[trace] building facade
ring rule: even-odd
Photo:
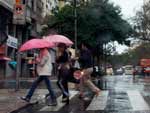
[[[5,60],[5,57],[8,56],[9,47],[7,47],[6,43],[7,37],[8,39],[8,34],[12,34],[10,35],[14,36],[14,25],[12,24],[13,10],[13,6],[14,2],[13,0],[9,1],[11,0],[0,0],[0,45],[1,43],[0,48],[0,78],[4,78],[7,73],[6,69],[7,65],[7,60]]]
[[[70,4],[74,5],[76,2],[77,7],[78,6],[81,4],[85,4],[85,5],[89,3],[91,0],[58,0],[58,3],[59,9],[63,8],[64,6]]]
[[[7,78],[12,77],[12,75],[11,71],[12,71],[9,66],[9,61],[8,61],[4,58],[9,58],[16,61],[17,60],[16,55],[17,57],[17,50],[19,49],[11,46],[7,43],[9,38],[12,39],[17,40],[16,42],[18,46],[18,47],[26,41],[30,39],[40,37],[40,33],[42,28],[43,21],[46,16],[46,15],[51,14],[52,9],[56,7],[58,3],[57,4],[57,0],[0,0],[0,78]],[[13,24],[13,10],[14,6],[16,3],[16,1],[19,1],[19,4],[24,5],[25,5],[25,24],[23,25],[17,25]],[[21,56],[21,76],[23,77],[27,75],[28,63],[28,57],[32,56],[33,53],[26,53]]]
[[[53,10],[54,10],[58,8],[58,0],[44,0],[44,8],[43,6],[44,10],[42,16],[45,17],[53,14]]]

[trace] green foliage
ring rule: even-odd
[[[121,11],[119,7],[117,6],[115,6],[107,0],[93,0],[92,2],[86,5],[81,4],[81,5],[77,7],[77,29],[78,45],[81,41],[85,41],[88,42],[93,46],[94,46],[99,43],[107,43],[111,41],[117,41],[120,43],[126,43],[126,41],[125,41],[130,35],[132,31],[130,24],[126,21],[122,19]],[[48,21],[48,29],[56,29],[58,33],[62,34],[68,37],[73,40],[74,40],[74,7],[70,5],[71,6],[67,5],[52,16]]]
[[[144,43],[142,44],[136,48],[129,51],[120,55],[115,55],[111,56],[109,60],[110,60],[111,64],[113,64],[114,67],[125,65],[131,64],[132,65],[139,65],[140,58],[141,59],[146,58],[150,58],[150,50],[149,52],[150,48],[150,44],[148,43]]]
[[[150,20],[149,16],[150,8],[150,2],[148,2],[144,4],[139,11],[136,12],[136,15],[133,19],[135,32],[134,33],[134,37],[135,37],[141,40],[146,41],[150,41],[150,37],[149,39],[150,33],[149,34],[150,28]]]

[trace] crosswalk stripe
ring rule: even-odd
[[[131,103],[133,110],[138,110],[136,111],[141,110],[150,110],[149,106],[148,105],[142,96],[139,91],[133,90],[135,91],[127,91],[127,93],[129,97],[129,99]]]
[[[57,99],[58,105],[56,106],[45,106],[41,109],[39,110],[42,111],[59,111],[64,105],[65,107],[65,103],[60,102],[62,101],[62,96],[59,96]],[[69,99],[71,99],[79,92],[77,91],[70,91],[70,95]]]
[[[108,92],[109,91],[102,91],[102,93],[101,91],[99,95],[94,97],[92,101],[86,110],[104,110],[107,104]]]

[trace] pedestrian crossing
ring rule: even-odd
[[[110,109],[106,107],[108,107],[108,103],[110,103],[111,102],[110,91],[101,91],[101,92],[98,96],[94,96],[90,103],[86,108],[85,111],[102,111],[109,110],[107,111],[112,110],[117,110],[116,106],[114,104],[114,108]],[[130,103],[129,107],[130,105],[129,109],[125,109],[131,111],[135,111],[150,110],[150,108],[146,101],[144,99],[140,92],[141,91],[134,90],[130,90],[128,91],[124,91],[124,95],[125,93],[128,98],[126,98],[127,100],[125,101]],[[57,106],[45,106],[39,110],[42,112],[47,111],[45,112],[52,111],[50,112],[55,111],[60,111],[65,105],[66,104],[61,102],[62,98],[61,96],[57,98],[58,104]],[[70,101],[72,101],[73,97],[74,97],[79,93],[76,91],[70,91]],[[117,96],[117,92],[115,90],[115,92]],[[119,97],[120,99],[124,97]],[[123,100],[122,103],[120,104],[123,104]],[[122,96],[124,96],[123,94]]]
[[[88,110],[104,110],[107,104],[108,93],[110,92],[106,91],[102,91],[99,95],[94,97],[87,109]]]
[[[62,96],[59,96],[57,99],[58,105],[56,106],[46,106],[40,109],[39,111],[58,111],[63,107],[65,106],[65,103],[60,102],[62,101]],[[78,92],[79,91],[70,91],[70,95],[69,99],[71,100]]]
[[[136,91],[127,91],[128,96],[132,106],[133,110],[138,110],[136,111],[141,110],[150,110],[149,106],[148,105],[145,101],[140,93],[141,92],[134,90]]]
[[[135,90],[131,91],[131,90],[129,91],[125,91],[129,99],[130,104],[131,102],[131,108],[133,109],[127,109],[125,110],[134,111],[139,111],[146,110],[150,110],[150,108],[146,101],[144,99],[140,92]],[[112,101],[108,100],[109,92],[107,91],[102,91],[102,92],[98,97],[94,97],[90,104],[87,108],[86,110],[94,111],[101,110],[107,110],[105,109],[109,110],[110,109],[105,107],[107,107],[107,103],[111,102]],[[115,108],[115,104],[113,110],[118,110]]]

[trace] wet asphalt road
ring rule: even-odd
[[[70,101],[70,105],[63,105],[58,108],[60,109],[54,110],[56,108],[51,108],[51,109],[47,106],[46,106],[44,102],[40,102],[39,104],[29,105],[23,107],[11,113],[150,113],[150,77],[146,77],[146,78],[139,76],[135,76],[137,77],[133,78],[132,75],[126,76],[122,75],[124,76],[108,76],[103,78],[103,80],[96,80],[95,83],[96,84],[102,89],[103,89],[99,97],[94,97],[93,94],[89,93],[87,89],[87,96],[90,98],[87,100],[80,100],[77,93],[73,95],[73,96]]]

